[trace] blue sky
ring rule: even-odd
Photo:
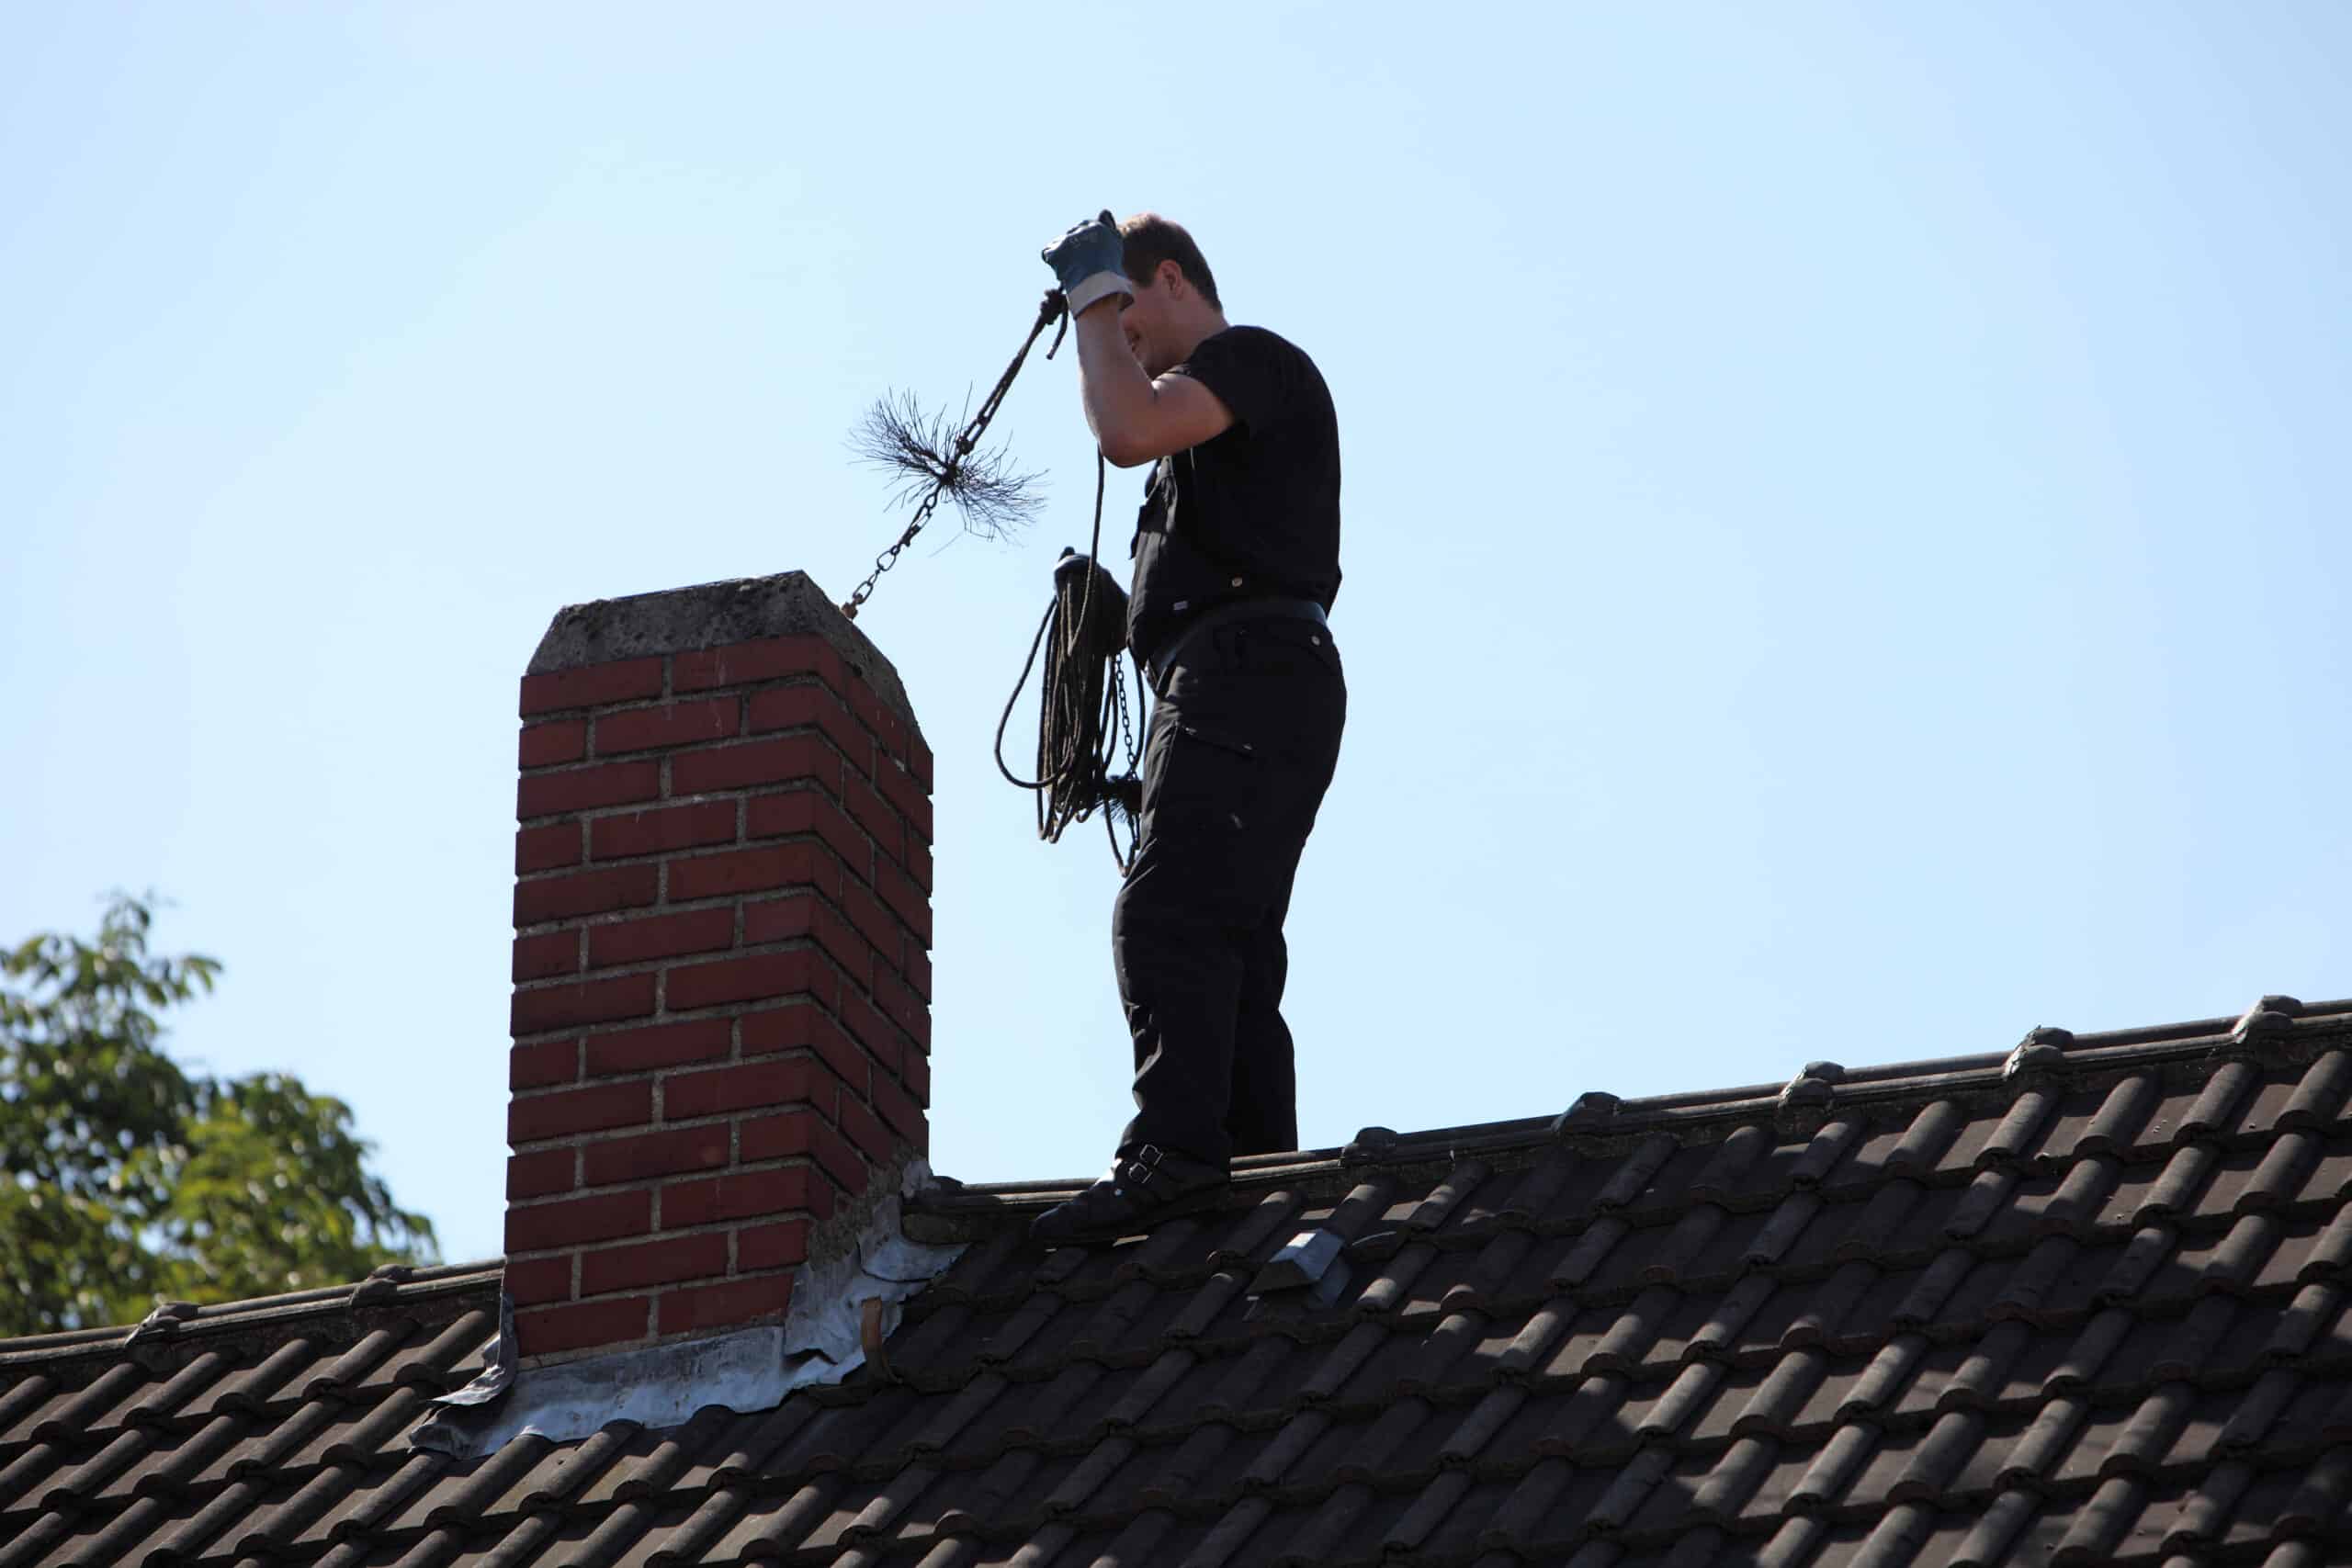
[[[2346,430],[2352,430],[2352,10],[2265,5],[962,7],[94,5],[0,11],[0,642],[11,766],[0,772],[0,937],[92,925],[110,886],[168,895],[160,942],[226,960],[220,992],[181,1016],[172,1048],[220,1072],[284,1068],[351,1102],[399,1196],[433,1215],[452,1258],[494,1257],[501,1225],[515,681],[554,610],[570,602],[797,568],[844,594],[899,524],[843,435],[888,388],[953,404],[995,378],[1049,280],[1037,246],[1096,208],[1159,209],[1193,228],[1236,320],[1274,327],[1318,359],[1341,413],[1351,731],[1294,905],[1292,1001],[1306,1140],[1550,1112],[1589,1088],[1637,1095],[1783,1080],[1808,1058],[1859,1064],[2005,1049],[2032,1024],[2115,1028],[2346,993]],[[1106,928],[1115,874],[1094,839],[1041,847],[987,748],[1063,544],[1084,543],[1093,472],[1069,354],[1024,371],[996,429],[1051,480],[1049,515],[1015,544],[925,542],[883,584],[861,624],[899,667],[938,760],[934,1162],[970,1180],[1099,1170],[1130,1107]],[[1107,516],[1120,545],[1142,480],[1114,471]]]

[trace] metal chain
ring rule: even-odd
[[[1123,664],[1117,671],[1118,678],[1113,682],[1117,703],[1117,714],[1119,731],[1125,734],[1129,773],[1135,773],[1139,761],[1139,750],[1136,728],[1130,724],[1125,682],[1125,669]]]
[[[1127,762],[1127,781],[1136,781],[1140,752],[1137,728],[1130,723],[1126,693],[1126,661],[1121,653],[1113,653],[1108,679],[1116,700],[1117,724],[1097,772],[1102,780],[1099,787],[1107,799],[1119,782],[1107,778],[1108,763],[1116,750],[1116,737],[1124,733]],[[1140,821],[1132,818],[1128,822],[1128,841],[1124,851],[1119,844],[1116,818],[1121,814],[1105,808],[1102,818],[1114,859],[1123,874],[1132,869],[1139,842]],[[1137,701],[1140,707],[1142,677],[1137,671]]]
[[[845,616],[854,621],[860,607],[871,596],[879,579],[928,524],[942,497],[953,489],[960,474],[963,460],[969,456],[999,409],[1035,341],[1047,326],[1061,322],[1046,357],[1049,359],[1057,353],[1068,331],[1067,301],[1059,289],[1047,289],[1030,333],[981,405],[956,440],[956,450],[916,507],[912,520],[896,542],[876,557],[874,570],[840,607]]]

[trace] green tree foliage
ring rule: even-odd
[[[187,1073],[161,1051],[159,1012],[210,989],[220,965],[209,957],[150,955],[148,903],[116,895],[94,940],[44,933],[0,953],[0,1335],[20,1335],[137,1321],[160,1299],[210,1303],[353,1281],[385,1262],[431,1262],[437,1257],[430,1221],[396,1206],[385,1183],[365,1168],[371,1145],[353,1134],[349,1108],[284,1074],[261,1073],[228,1081]]]

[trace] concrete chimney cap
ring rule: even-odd
[[[824,639],[910,728],[916,726],[912,710],[895,668],[806,573],[791,571],[765,577],[730,580],[566,606],[556,614],[526,671],[539,674],[609,662],[706,649],[771,637],[808,635]]]

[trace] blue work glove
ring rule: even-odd
[[[1111,213],[1106,209],[1096,218],[1074,226],[1041,252],[1043,258],[1056,272],[1073,319],[1093,304],[1114,294],[1121,297],[1122,307],[1135,293],[1134,286],[1124,274],[1124,243]]]

